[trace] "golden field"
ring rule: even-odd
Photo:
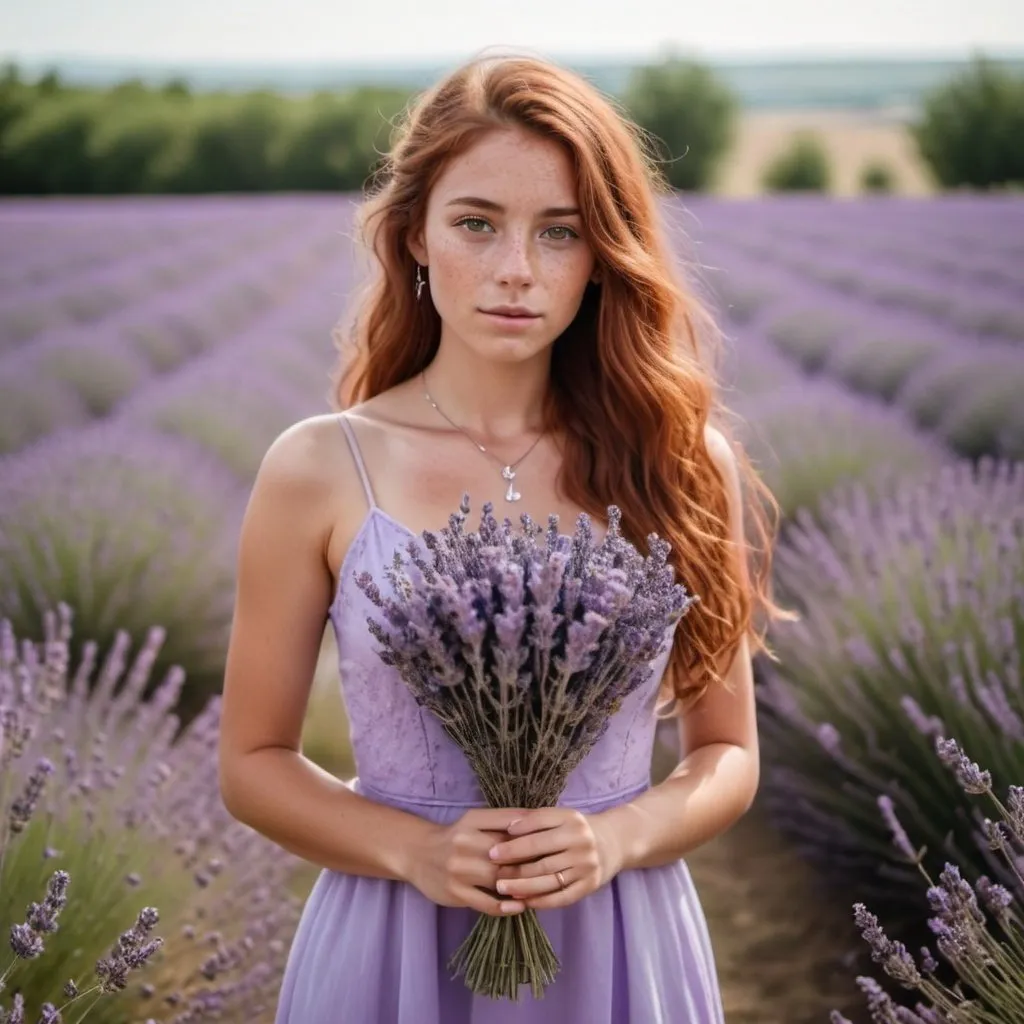
[[[732,150],[723,160],[714,192],[720,195],[740,198],[761,195],[760,175],[778,153],[786,149],[793,134],[804,129],[819,135],[831,160],[833,172],[833,193],[840,196],[858,195],[858,178],[863,164],[879,159],[889,166],[895,175],[895,193],[909,195],[927,195],[935,190],[928,170],[917,154],[916,147],[904,124],[895,117],[871,111],[821,110],[796,110],[792,111],[746,111],[740,117]]]

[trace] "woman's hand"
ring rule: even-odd
[[[546,909],[569,906],[608,883],[622,868],[621,854],[605,819],[562,806],[528,810],[508,827],[509,839],[493,845],[489,855],[493,863],[501,866],[497,882],[498,891],[509,899],[533,909]]]
[[[488,857],[488,852],[496,843],[510,837],[506,830],[511,821],[530,812],[517,809],[474,808],[466,812],[455,822],[447,826],[427,822],[422,843],[411,854],[407,880],[429,899],[442,906],[471,908],[488,915],[501,916],[522,912],[526,908],[521,901],[504,899],[496,895],[496,882],[499,876],[499,864]]]

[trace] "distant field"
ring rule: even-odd
[[[833,162],[834,182],[832,191],[838,195],[849,196],[857,193],[860,168],[867,161],[878,159],[891,166],[896,178],[896,192],[906,195],[927,195],[934,191],[928,170],[917,154],[915,145],[902,122],[872,111],[818,110],[796,110],[784,111],[748,110],[742,115],[733,150],[723,163],[715,193],[730,197],[754,196],[761,192],[760,174],[777,152],[785,148],[792,133],[806,128],[818,132]]]

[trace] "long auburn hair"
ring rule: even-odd
[[[646,554],[648,534],[656,533],[671,544],[670,560],[680,580],[700,598],[677,633],[667,668],[677,714],[722,680],[717,663],[729,660],[745,634],[773,659],[764,637],[768,619],[788,616],[770,598],[770,571],[779,507],[738,444],[733,443],[743,486],[747,543],[739,577],[733,571],[725,484],[705,444],[704,427],[721,408],[713,366],[721,336],[709,311],[676,278],[658,200],[672,193],[653,158],[649,137],[613,103],[582,78],[550,62],[525,55],[473,59],[418,96],[402,116],[355,222],[375,269],[346,322],[332,332],[339,359],[331,376],[333,405],[342,410],[413,378],[432,361],[440,343],[441,321],[431,302],[417,302],[412,286],[416,264],[406,242],[423,224],[429,192],[446,166],[488,132],[519,125],[562,143],[574,163],[584,230],[601,269],[601,283],[588,285],[576,318],[553,343],[550,386],[544,413],[545,429],[560,429],[567,438],[560,485],[577,506],[603,520],[611,503],[622,509],[622,534]],[[724,421],[714,424],[732,441]]]

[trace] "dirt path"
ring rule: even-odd
[[[849,953],[860,958],[864,946],[854,928],[851,914],[816,885],[807,867],[779,840],[756,807],[736,826],[687,858],[708,919],[728,1024],[825,1024],[831,1008],[840,1008],[855,1020],[861,1003],[853,978],[867,965],[844,962]]]
[[[772,828],[758,804],[730,830],[686,857],[708,921],[728,1024],[827,1024],[830,1009],[841,1009],[855,1022],[865,1019],[854,977],[871,965],[865,947],[853,925],[851,910],[818,882],[812,871]],[[671,770],[675,760],[658,744],[651,775],[658,782]]]

